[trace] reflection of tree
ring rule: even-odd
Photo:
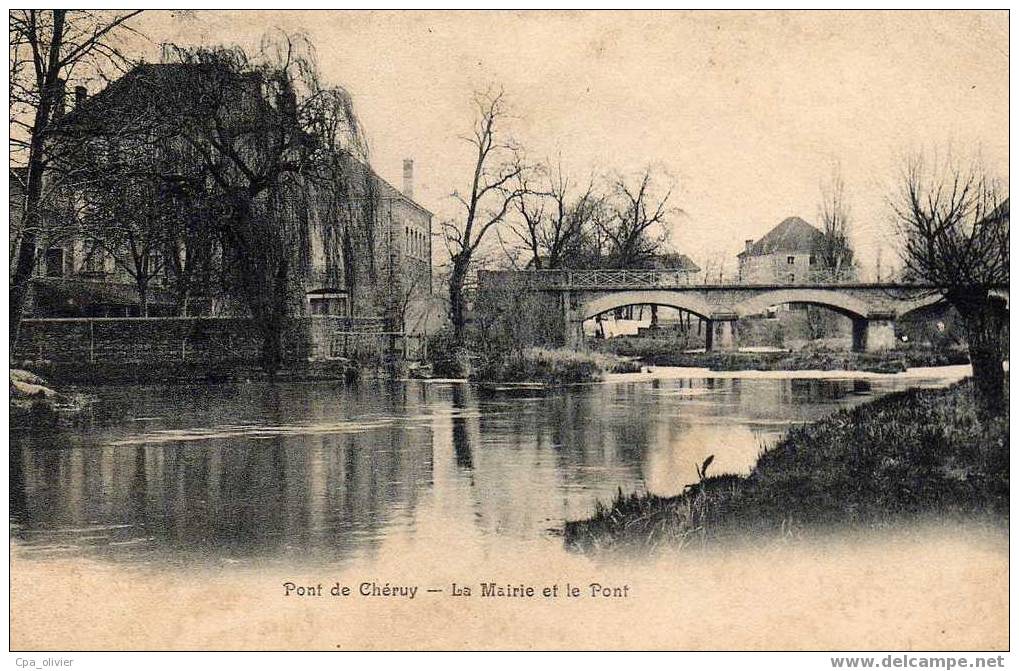
[[[452,389],[452,400],[454,411],[452,418],[452,434],[455,457],[457,466],[464,469],[473,469],[474,465],[467,421],[464,415],[467,405],[463,385],[454,385]]]
[[[139,446],[134,451],[134,468],[128,490],[128,497],[131,510],[131,517],[135,519],[145,519],[148,499],[148,481],[146,469],[146,455],[144,446]]]
[[[81,544],[102,552],[156,552],[172,561],[184,558],[261,557],[328,555],[333,560],[374,549],[393,515],[414,511],[419,493],[431,483],[430,428],[396,422],[367,430],[319,435],[247,435],[90,449],[112,438],[98,427],[88,434],[60,434],[34,444],[29,436],[14,436],[11,451],[11,510],[29,533],[23,534],[25,541],[46,544],[48,533],[63,529],[83,529],[85,535],[108,534],[110,540],[134,541],[115,548],[90,540]],[[141,433],[168,428],[203,431],[232,430],[231,424],[258,425],[264,432],[283,426],[329,427],[332,422],[354,421],[367,413],[399,416],[415,414],[405,397],[390,398],[386,389],[364,384],[355,393],[341,387],[313,393],[287,386],[247,385],[200,398],[190,405],[174,402],[175,415],[170,421],[137,427]],[[166,408],[148,399],[132,405],[138,416],[164,413]],[[61,533],[61,544],[77,540]],[[117,438],[131,438],[120,430]]]

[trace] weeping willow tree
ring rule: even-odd
[[[376,297],[372,293],[377,281],[376,240],[379,195],[378,180],[369,166],[367,146],[348,93],[335,87],[322,92],[309,102],[304,123],[322,143],[309,180],[309,185],[314,192],[309,212],[321,237],[324,260],[325,282],[331,286],[342,286],[353,299],[352,314],[356,316],[375,314],[378,306]]]
[[[262,337],[261,365],[273,377],[283,363],[293,316],[302,310],[304,281],[311,270],[311,235],[321,234],[327,271],[340,276],[349,289],[372,286],[376,197],[363,134],[346,91],[321,85],[310,44],[288,35],[265,41],[254,57],[239,48],[186,48],[166,46],[163,59],[176,68],[176,85],[166,91],[173,114],[167,116],[177,135],[186,138],[200,158],[203,170],[220,205],[217,228],[221,237],[225,286],[244,303]]]

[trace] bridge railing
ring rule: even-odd
[[[692,287],[713,288],[769,288],[812,287],[817,288],[832,287],[887,288],[919,290],[924,289],[925,285],[897,282],[872,283],[848,277],[836,282],[823,275],[805,275],[794,282],[742,282],[735,278],[728,278],[707,282],[696,274],[677,270],[655,269],[554,269],[550,270],[520,270],[502,271],[480,270],[478,274],[478,287],[483,289],[491,285],[498,285],[523,290],[611,289],[630,290],[646,288],[651,289],[666,289]]]
[[[698,284],[691,272],[672,270],[596,269],[565,269],[559,270],[503,271],[480,271],[478,283],[483,284],[488,281],[509,283],[513,286],[535,290],[586,287],[613,288],[671,288],[693,286]]]

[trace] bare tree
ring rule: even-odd
[[[656,173],[650,166],[633,179],[617,177],[606,200],[607,214],[596,220],[597,226],[608,242],[608,252],[611,264],[622,268],[635,266],[657,253],[668,238],[667,224],[669,215],[674,212],[669,206],[672,190],[671,184],[663,185],[664,178]]]
[[[591,179],[578,191],[575,184],[565,173],[560,159],[554,168],[548,165],[536,167],[533,175],[523,174],[518,177],[518,189],[520,196],[515,203],[520,219],[511,226],[511,230],[521,242],[530,258],[527,265],[536,269],[552,269],[568,267],[578,262],[582,255],[585,236],[593,225],[601,200],[595,192],[595,180]],[[538,181],[541,185],[534,185],[529,181]]]
[[[920,155],[907,161],[899,192],[892,199],[902,244],[901,257],[908,279],[929,285],[957,310],[965,325],[978,398],[984,410],[997,414],[1005,408],[1003,363],[1006,345],[1004,335],[1008,322],[1007,302],[996,292],[1009,284],[1009,210],[1007,196],[978,164],[963,167],[950,161],[929,165]]]
[[[87,203],[80,217],[80,230],[93,244],[87,253],[107,255],[132,278],[138,292],[140,317],[147,317],[150,284],[165,271],[166,252],[173,229],[170,225],[166,200],[157,181],[143,177],[132,177],[110,172],[108,178],[90,182],[88,189],[81,191]]]
[[[393,325],[399,330],[406,332],[414,330],[427,318],[428,305],[421,311],[413,315],[412,305],[418,302],[428,303],[427,299],[430,295],[430,288],[428,284],[430,276],[429,269],[417,264],[407,263],[403,269],[394,291],[394,299],[397,324]]]
[[[525,170],[517,144],[507,137],[503,125],[507,117],[507,112],[504,92],[499,89],[474,94],[475,122],[472,134],[461,138],[474,148],[475,157],[473,173],[466,193],[454,192],[453,196],[463,209],[457,219],[441,223],[444,241],[451,260],[449,280],[450,315],[457,345],[464,346],[466,336],[466,306],[465,287],[477,252],[488,232],[505,221],[511,209],[522,193],[519,179]]]
[[[729,264],[729,256],[723,252],[716,252],[705,258],[702,273],[702,280],[704,285],[719,284],[725,283],[725,274]]]
[[[841,282],[854,276],[854,252],[849,236],[849,230],[851,218],[851,210],[846,193],[844,180],[839,167],[834,166],[830,181],[821,187],[821,202],[819,208],[819,218],[823,228],[823,236],[820,240],[816,252],[820,267],[820,271],[825,281]]]
[[[44,190],[44,178],[51,159],[49,152],[49,137],[52,124],[64,113],[67,82],[77,77],[102,76],[110,68],[123,69],[129,64],[118,43],[124,31],[129,30],[128,21],[140,11],[115,12],[53,10],[12,10],[9,15],[10,49],[10,146],[12,161],[22,163],[25,168],[24,198],[20,220],[21,226],[14,270],[11,276],[9,315],[9,349],[15,347],[36,261],[38,240],[44,235],[46,226]]]

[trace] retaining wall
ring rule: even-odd
[[[166,318],[80,318],[26,319],[22,321],[14,357],[15,361],[80,363],[187,362],[258,361],[262,340],[261,332],[248,317],[170,317]],[[391,337],[384,333],[383,320],[325,316],[294,318],[284,339],[286,359],[293,361],[320,360],[341,357],[363,360],[380,357],[389,350]]]

